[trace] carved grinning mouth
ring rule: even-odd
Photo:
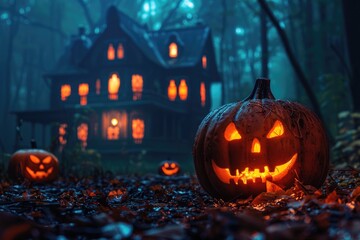
[[[53,167],[51,167],[46,171],[36,171],[36,172],[32,170],[28,167],[26,167],[27,172],[29,173],[32,178],[41,178],[39,179],[47,177],[53,172]]]
[[[179,168],[172,169],[168,169],[163,166],[162,169],[163,172],[167,175],[171,175],[176,174],[179,170]]]
[[[281,179],[288,174],[290,170],[296,162],[297,158],[297,153],[295,153],[289,161],[281,165],[276,166],[274,171],[270,172],[268,166],[264,166],[264,169],[261,173],[260,169],[255,169],[250,172],[248,167],[241,172],[236,168],[236,175],[231,175],[229,168],[222,168],[216,165],[216,164],[212,159],[212,166],[214,171],[217,176],[223,183],[230,184],[231,178],[235,183],[237,185],[242,182],[244,184],[251,182],[255,183],[257,179],[261,179],[261,183],[265,183],[267,179],[272,179],[273,181],[277,181]]]

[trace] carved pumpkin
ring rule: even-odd
[[[9,175],[15,179],[22,178],[26,178],[33,182],[46,182],[54,180],[58,177],[59,173],[59,168],[58,159],[52,154],[46,151],[38,149],[23,149],[17,151],[11,156],[8,168]]]
[[[180,166],[177,162],[173,161],[162,161],[159,167],[159,174],[162,175],[167,176],[171,176],[176,175],[180,173]]]
[[[237,198],[243,198],[254,195],[266,190],[266,182],[270,181],[283,188],[293,187],[295,177],[305,184],[320,187],[327,175],[329,163],[329,150],[326,135],[320,122],[314,113],[297,103],[275,99],[270,90],[270,79],[258,79],[251,95],[242,101],[225,105],[213,111],[206,116],[199,127],[194,143],[193,154],[196,172],[200,183],[205,190],[214,197],[230,200]]]

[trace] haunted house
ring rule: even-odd
[[[86,35],[84,29],[80,28],[78,35],[74,37],[62,56],[54,70],[43,75],[50,86],[50,109],[16,112],[18,121],[30,122],[34,133],[36,127],[48,128],[53,140],[57,139],[60,147],[64,147],[75,139],[82,147],[95,149],[105,155],[115,155],[142,152],[162,158],[189,154],[197,127],[210,108],[210,86],[214,81],[219,81],[210,29],[202,24],[187,28],[151,31],[136,22],[114,7],[110,7],[107,14],[106,25],[102,31],[94,36]],[[43,146],[46,146],[46,132],[43,128]]]

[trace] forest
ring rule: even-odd
[[[176,239],[356,239],[360,238],[360,74],[360,31],[359,22],[360,2],[355,0],[57,0],[0,0],[0,215],[10,220],[0,223],[0,239]]]

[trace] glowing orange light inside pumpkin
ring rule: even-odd
[[[176,43],[173,42],[169,44],[169,57],[172,58],[176,58],[178,55],[178,47]]]
[[[120,86],[120,79],[116,73],[113,73],[109,79],[108,82],[108,87],[109,99],[113,100],[117,100],[118,98],[118,94]]]
[[[145,127],[144,120],[140,119],[133,119],[132,122],[132,136],[134,140],[134,142],[138,144],[141,143],[144,137],[144,133]]]
[[[254,138],[252,144],[251,152],[254,153],[260,153],[261,151],[261,146],[259,140],[256,138]]]
[[[185,101],[187,99],[188,95],[188,87],[185,80],[183,78],[180,82],[179,87],[179,96],[182,101]]]
[[[62,101],[66,101],[67,99],[71,94],[71,86],[68,84],[64,84],[66,85],[62,85],[61,88],[61,99]]]
[[[176,99],[177,93],[177,88],[175,82],[175,80],[170,80],[168,88],[168,96],[169,100],[174,101]]]
[[[120,43],[117,48],[117,58],[119,59],[123,59],[124,57],[124,49],[122,44]]]
[[[97,79],[95,85],[96,93],[98,96],[101,92],[101,83],[100,79]]]
[[[265,183],[267,179],[274,180],[272,181],[277,181],[281,179],[288,174],[288,173],[292,168],[295,164],[297,159],[297,153],[295,153],[289,161],[281,165],[276,166],[273,172],[270,172],[268,166],[264,166],[264,169],[255,169],[251,172],[247,166],[241,173],[237,168],[235,175],[231,175],[229,168],[222,168],[216,165],[216,163],[212,160],[212,166],[214,171],[218,177],[223,183],[230,184],[230,181],[232,178],[237,186],[241,181],[244,185],[251,181],[254,183],[256,182],[256,179],[261,179],[261,183]]]
[[[284,128],[282,122],[278,120],[276,120],[272,128],[267,135],[267,137],[268,139],[276,137],[278,137],[284,134]]]
[[[86,83],[81,83],[80,85],[79,83],[78,93],[80,97],[80,105],[86,105],[87,103],[87,96],[89,92],[89,85]]]
[[[207,58],[204,54],[204,56],[202,56],[202,65],[203,69],[206,69],[207,67]]]
[[[201,106],[205,106],[206,102],[206,92],[205,83],[203,82],[201,82],[200,87],[200,92]]]
[[[115,50],[113,44],[109,44],[107,52],[107,56],[108,60],[114,60],[115,58]]]
[[[226,128],[224,134],[225,139],[228,141],[236,140],[241,139],[241,136],[237,130],[234,123],[232,121]]]
[[[132,86],[133,96],[133,100],[140,100],[141,98],[142,93],[143,89],[143,77],[141,75],[135,74],[133,75],[132,76]]]

